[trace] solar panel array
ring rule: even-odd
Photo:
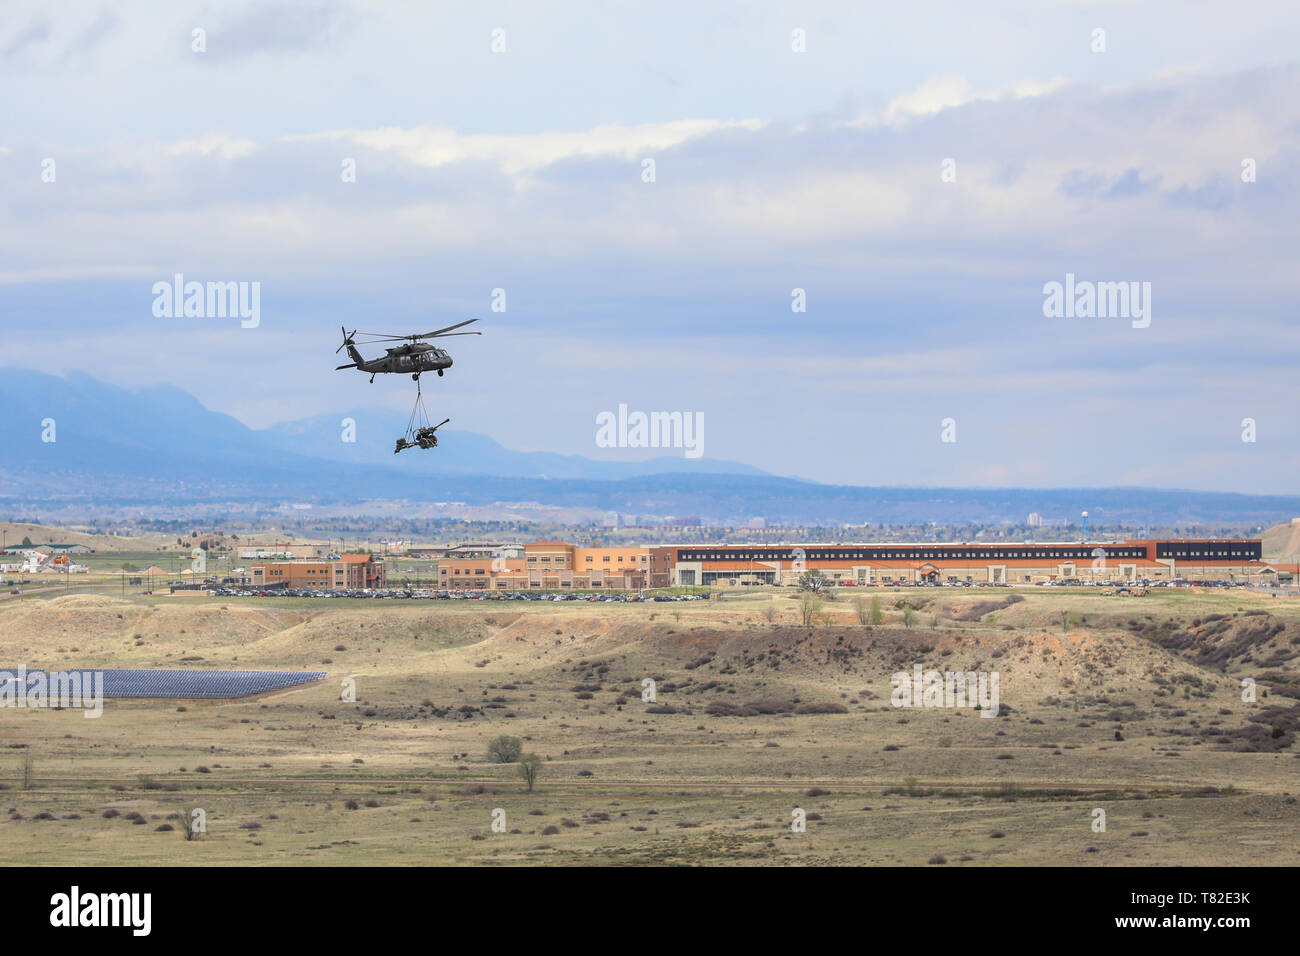
[[[196,670],[70,668],[62,670],[101,673],[103,677],[103,697],[108,698],[155,698],[226,699],[243,697],[321,680],[327,672]],[[28,680],[41,669],[28,669]],[[9,673],[16,678],[18,668],[8,668]]]

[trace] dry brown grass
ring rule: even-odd
[[[1244,705],[1237,680],[1287,647],[1300,616],[1298,602],[1232,593],[1172,593],[1134,599],[1026,590],[1024,601],[972,617],[970,595],[937,591],[913,631],[898,626],[897,594],[881,593],[888,620],[880,629],[857,625],[848,599],[827,603],[842,624],[802,629],[788,593],[756,593],[723,602],[633,605],[448,602],[316,603],[250,599],[143,599],[78,596],[16,602],[0,611],[0,663],[47,666],[184,666],[324,669],[329,681],[260,699],[180,702],[110,701],[98,721],[70,711],[3,711],[7,742],[32,747],[35,785],[20,790],[23,749],[0,749],[6,808],[15,810],[0,859],[52,862],[203,863],[601,862],[894,863],[917,865],[942,854],[950,864],[1296,863],[1295,746],[1270,753],[1234,752],[1208,731],[1234,731],[1281,697]],[[998,670],[1006,715],[987,720],[968,710],[906,710],[889,707],[890,675],[916,662],[941,670]],[[1127,623],[1175,620],[1177,634],[1196,633],[1191,621],[1220,613],[1241,622],[1250,610],[1264,610],[1285,627],[1241,656],[1211,667]],[[537,790],[528,795],[513,768],[488,763],[485,744],[501,732],[517,736],[544,760]],[[197,805],[207,811],[210,833],[195,842],[155,828],[171,814]],[[820,816],[800,835],[788,827],[795,806]],[[490,812],[499,806],[515,833],[492,834]],[[357,703],[337,700],[342,677],[357,680]],[[1108,833],[1089,829],[1094,806],[1108,809]],[[149,827],[102,815],[108,809],[141,813]],[[640,699],[646,677],[656,681],[657,707]],[[1294,676],[1294,660],[1271,669]]]

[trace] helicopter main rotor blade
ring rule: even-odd
[[[475,318],[427,333],[410,336],[413,339],[421,339],[440,336],[451,331],[472,323],[479,320]],[[460,333],[464,335],[470,333]]]
[[[479,320],[475,318],[440,329],[425,333],[410,335],[398,335],[354,331],[349,338],[359,335],[367,337],[365,344],[370,344],[391,341],[398,341],[411,342],[434,337],[442,337],[449,334],[465,335],[472,334],[483,334],[479,332],[454,332],[452,331]]]

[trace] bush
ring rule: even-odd
[[[846,713],[847,709],[843,706],[837,703],[831,702],[821,702],[819,703],[809,703],[801,704],[795,707],[794,713],[803,715],[814,714],[823,714]]]
[[[503,764],[517,762],[522,754],[522,742],[519,738],[507,735],[501,735],[492,740],[489,745],[487,752],[489,760]]]

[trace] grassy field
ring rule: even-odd
[[[796,598],[768,589],[701,603],[374,602],[77,594],[0,601],[0,662],[52,668],[80,666],[311,669],[330,673],[322,683],[239,701],[108,701],[98,720],[73,711],[0,709],[6,838],[0,860],[58,863],[573,863],[1010,865],[1069,864],[1294,864],[1300,862],[1296,707],[1300,600],[1233,592],[1163,591],[1144,597],[1102,596],[1092,589],[955,592],[912,589],[878,592],[886,619],[880,626],[861,626],[849,597],[823,602],[813,627],[802,627]],[[891,707],[891,675],[918,662],[927,669],[997,671],[1002,709],[995,719],[967,709]],[[505,733],[542,758],[538,787],[528,793],[514,766],[489,762],[487,743]],[[186,842],[182,822],[196,806],[206,813],[207,833]],[[1242,701],[1243,677],[1259,681],[1256,703]],[[904,627],[901,600],[918,604],[913,628]],[[355,680],[356,701],[339,700],[345,679]],[[655,681],[656,701],[641,700],[644,679]],[[806,831],[791,830],[796,808],[805,813]],[[1096,809],[1106,812],[1106,831],[1093,830]]]

